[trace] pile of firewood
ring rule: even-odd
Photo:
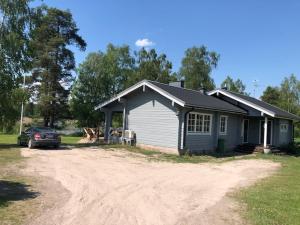
[[[85,132],[86,138],[90,140],[97,139],[104,134],[103,133],[99,128],[83,128],[84,132]]]

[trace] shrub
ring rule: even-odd
[[[288,154],[299,155],[300,155],[300,147],[297,143],[293,142],[288,143],[290,144],[282,145],[280,148],[280,150],[282,150],[288,153]]]

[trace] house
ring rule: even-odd
[[[208,93],[202,90],[198,91],[183,88],[182,82],[173,82],[168,85],[153,81],[144,80],[118,94],[118,95],[99,105],[96,109],[105,112],[105,139],[108,140],[108,133],[112,120],[112,115],[115,111],[123,114],[123,130],[133,130],[136,134],[136,142],[138,146],[176,153],[181,153],[188,149],[193,152],[200,152],[214,151],[217,147],[219,138],[225,140],[225,145],[226,149],[232,149],[238,145],[245,143],[250,143],[258,145],[263,145],[266,149],[268,145],[279,146],[292,142],[293,138],[293,123],[299,121],[299,117],[276,107],[251,97],[238,94],[222,89],[217,89]]]

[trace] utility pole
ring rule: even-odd
[[[21,136],[23,125],[23,121],[24,107],[24,100],[22,102],[21,109],[21,113],[20,124],[20,128],[19,133]],[[25,73],[23,76],[23,88],[25,91]]]
[[[254,98],[256,98],[256,89],[257,89],[259,85],[258,84],[258,80],[255,79],[253,82],[254,90],[253,89],[254,93]]]

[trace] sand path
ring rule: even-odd
[[[201,164],[192,164],[156,162],[150,162],[145,159],[121,150],[109,151],[90,148],[67,150],[33,150],[23,149],[22,154],[26,157],[30,157],[28,161],[27,172],[47,178],[48,182],[54,181],[56,185],[44,185],[42,192],[46,196],[50,196],[47,201],[52,199],[53,203],[37,218],[29,223],[35,225],[39,224],[48,225],[123,225],[127,224],[134,225],[209,224],[244,224],[238,213],[239,206],[227,197],[226,194],[243,186],[251,185],[257,180],[265,177],[278,169],[280,165],[266,160],[244,160],[234,161],[218,164],[207,163]]]

